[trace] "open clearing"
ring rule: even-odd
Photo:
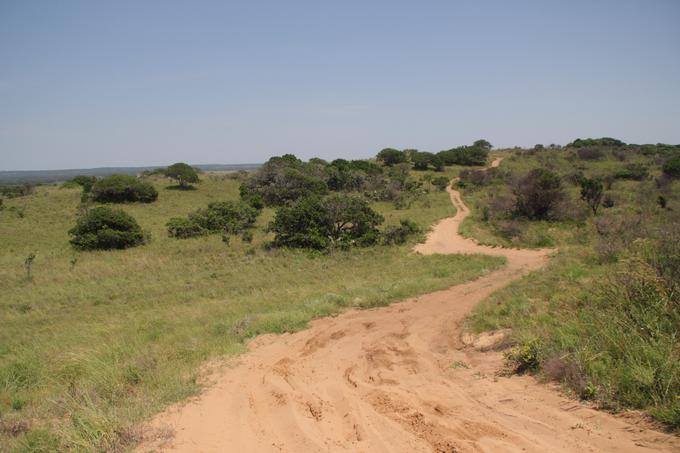
[[[547,263],[550,250],[520,250],[482,246],[458,234],[458,227],[469,212],[456,190],[448,189],[457,215],[439,222],[425,243],[415,249],[422,254],[478,253],[505,257],[508,265],[478,279],[383,308],[362,311],[350,310],[336,317],[315,320],[309,329],[292,334],[262,336],[250,343],[250,352],[240,357],[238,365],[211,374],[212,385],[197,399],[171,408],[152,420],[139,451],[325,451],[406,452],[429,451],[445,452],[468,451],[678,451],[679,439],[644,427],[639,417],[613,416],[566,397],[526,376],[501,376],[502,353],[487,351],[477,342],[462,341],[461,323],[465,315],[479,302],[498,289]]]

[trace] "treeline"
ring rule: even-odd
[[[244,242],[252,242],[254,225],[264,207],[276,209],[274,219],[264,230],[273,234],[273,239],[264,245],[268,247],[290,247],[323,250],[380,244],[389,245],[403,243],[420,230],[415,223],[404,218],[399,225],[381,228],[384,218],[370,206],[373,201],[392,202],[397,209],[408,207],[416,200],[422,200],[431,187],[442,191],[448,184],[446,176],[418,178],[411,176],[412,170],[442,170],[447,163],[470,165],[485,164],[491,144],[482,140],[469,147],[461,147],[435,154],[413,150],[383,149],[374,160],[353,160],[337,159],[330,162],[316,158],[304,161],[291,154],[272,157],[256,171],[246,176],[239,188],[240,199],[214,202],[183,217],[170,218],[166,224],[169,237],[181,239],[217,234],[228,244],[232,236],[240,236]],[[158,175],[171,178],[178,183],[170,188],[189,190],[200,181],[197,170],[184,163],[177,163],[168,167],[144,173],[141,178],[127,175],[113,175],[99,179],[88,176],[77,176],[64,185],[82,187],[82,200],[85,213],[70,232],[72,245],[79,249],[118,249],[141,245],[149,239],[134,218],[119,209],[102,206],[89,209],[91,203],[151,203],[157,200],[159,191],[145,178]]]

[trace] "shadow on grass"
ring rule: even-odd
[[[195,186],[191,185],[183,185],[185,186],[179,185],[171,185],[165,187],[166,190],[170,190],[189,191],[193,191],[198,189]]]

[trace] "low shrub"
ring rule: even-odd
[[[649,169],[646,165],[638,163],[632,163],[627,165],[622,169],[618,171],[614,174],[614,179],[620,179],[635,180],[640,181],[649,178]]]
[[[447,177],[443,176],[439,176],[437,177],[436,177],[431,180],[431,184],[440,190],[444,190],[448,187],[449,183],[449,179]]]
[[[208,231],[202,227],[196,222],[187,218],[171,218],[166,225],[169,237],[180,238],[187,238],[201,236],[208,234]]]
[[[580,160],[598,160],[604,158],[605,154],[600,148],[594,147],[590,147],[588,148],[580,148],[576,150],[576,154]]]
[[[240,234],[253,227],[260,212],[249,204],[242,201],[228,201],[224,202],[211,202],[207,208],[199,209],[191,214],[186,218],[173,218],[166,224],[169,236],[177,238],[186,238],[199,236],[212,233],[235,234]]]
[[[517,215],[537,220],[542,219],[549,219],[555,216],[555,211],[560,202],[566,197],[559,176],[549,170],[538,168],[531,171],[515,183],[513,189],[513,193],[515,197],[515,211]]]
[[[382,232],[382,242],[386,245],[398,245],[403,244],[411,237],[421,231],[418,225],[414,222],[408,219],[402,219],[399,226],[389,226]]]
[[[26,196],[32,194],[36,188],[30,184],[21,184],[19,185],[0,185],[0,195],[6,196],[8,198],[14,198]]]
[[[70,241],[74,248],[83,250],[108,249],[123,249],[143,244],[146,240],[144,232],[134,218],[122,210],[118,210],[105,207],[97,207],[89,210],[84,216],[79,218],[75,227],[69,231],[69,235],[73,237]]]
[[[95,182],[91,189],[92,199],[97,202],[107,203],[142,202],[146,203],[155,201],[158,196],[158,192],[152,185],[133,176],[125,175],[111,175]]]
[[[680,178],[680,154],[673,156],[664,163],[662,168],[664,175],[673,178]]]
[[[92,188],[95,183],[96,183],[97,179],[95,176],[79,175],[69,180],[69,181],[81,187],[84,193],[90,193]]]

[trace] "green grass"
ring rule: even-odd
[[[122,205],[153,236],[150,244],[122,251],[76,253],[69,245],[67,232],[75,223],[80,194],[76,189],[40,187],[28,197],[5,200],[6,209],[0,212],[0,293],[0,451],[83,451],[124,449],[135,442],[136,425],[168,404],[197,393],[200,367],[212,359],[244,351],[244,340],[260,333],[296,331],[316,317],[336,314],[347,307],[373,307],[470,280],[503,264],[501,260],[483,256],[421,256],[410,253],[411,244],[397,247],[377,247],[325,254],[283,250],[265,251],[260,245],[269,238],[263,229],[274,213],[267,208],[259,220],[252,245],[235,238],[226,246],[218,235],[186,240],[168,239],[164,225],[170,217],[183,216],[211,201],[237,199],[239,181],[223,175],[206,175],[196,191],[167,190],[168,181],[154,180],[160,194],[157,203]],[[438,219],[454,214],[446,192],[433,192],[406,210],[396,210],[387,203],[374,204],[390,225],[408,217],[426,229]],[[26,276],[23,261],[32,252],[37,253],[30,281]],[[22,217],[11,207],[24,209]]]

